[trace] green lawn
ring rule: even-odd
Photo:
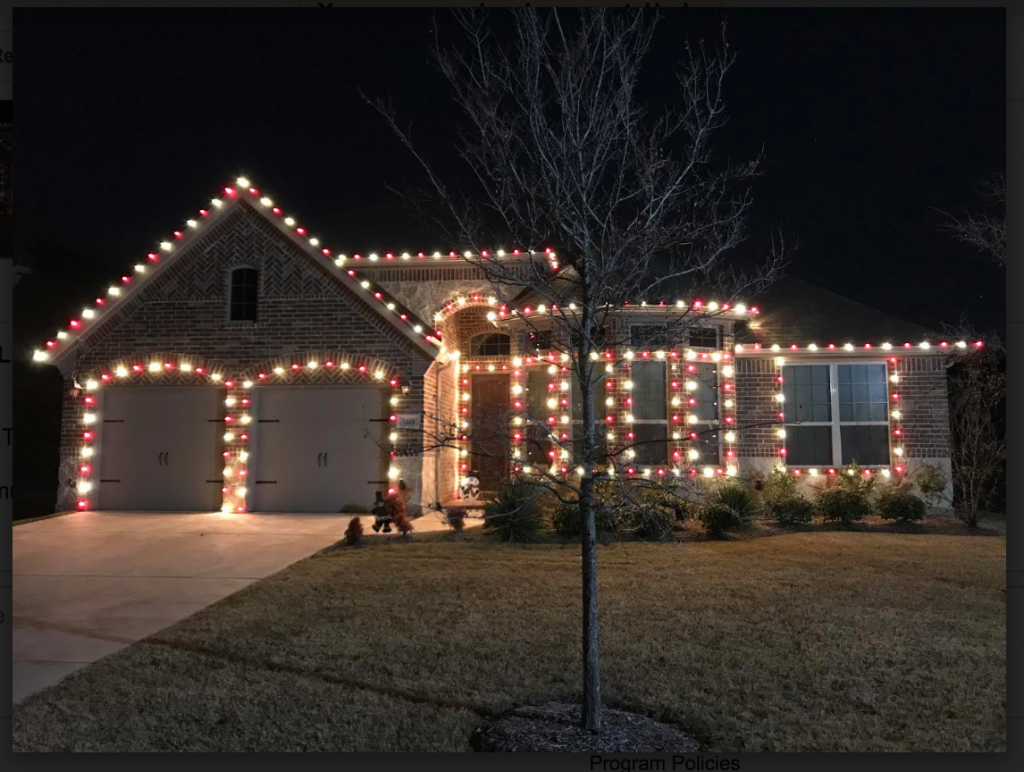
[[[579,687],[579,546],[551,544],[510,548],[469,535],[427,534],[410,541],[372,539],[359,549],[340,548],[309,558],[28,699],[14,714],[14,750],[468,750],[470,732],[488,716],[521,704],[575,696]],[[1005,751],[1005,538],[828,531],[746,540],[673,544],[619,543],[599,548],[603,671],[607,702],[678,724],[713,751],[888,750]]]

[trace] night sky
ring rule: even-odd
[[[460,120],[441,77],[428,66],[429,11],[172,10],[16,9],[18,40],[17,261],[33,263],[32,285],[83,302],[127,269],[240,172],[313,227],[324,243],[341,252],[447,249],[426,237],[384,184],[402,188],[423,183],[418,168],[356,91],[392,96],[428,155],[442,162],[452,157],[453,122]],[[938,230],[942,217],[930,207],[958,210],[978,203],[976,184],[1005,167],[1005,26],[1003,9],[971,11],[755,11],[729,10],[729,40],[740,55],[729,87],[731,123],[720,137],[719,158],[747,158],[764,145],[767,174],[758,181],[746,255],[763,250],[774,227],[801,243],[789,273],[924,325],[955,321],[964,311],[984,329],[1003,326],[1005,273]],[[684,40],[716,35],[718,10],[668,10],[645,70],[644,92],[654,106],[675,94],[673,70]],[[79,307],[71,305],[35,314],[46,336]]]

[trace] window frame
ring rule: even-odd
[[[785,368],[799,367],[828,366],[829,388],[832,421],[783,421],[782,427],[787,431],[783,444],[788,456],[789,449],[788,443],[790,427],[829,426],[831,431],[831,461],[827,464],[791,464],[795,467],[808,468],[825,466],[833,468],[842,468],[842,426],[886,426],[888,462],[881,464],[865,464],[857,461],[858,467],[866,469],[881,469],[893,466],[891,399],[888,360],[875,358],[869,359],[835,359],[831,358],[823,361],[788,363],[782,366],[783,386],[785,386]],[[841,421],[841,406],[839,388],[838,369],[840,365],[869,365],[882,366],[884,374],[886,419],[882,421]]]
[[[257,266],[248,264],[232,265],[227,272],[227,298],[226,311],[227,321],[232,324],[256,324],[259,319],[259,299],[262,277],[262,272]],[[255,296],[252,301],[253,311],[253,318],[234,318],[233,311],[236,305],[243,305],[235,300],[235,285],[234,278],[236,273],[244,270],[253,271],[256,277],[254,284]]]

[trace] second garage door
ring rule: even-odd
[[[382,389],[368,388],[312,387],[300,388],[266,388],[259,390],[256,401],[257,421],[254,467],[249,475],[254,494],[253,511],[281,512],[338,513],[345,504],[361,504],[369,508],[386,478],[385,444],[381,441],[387,426]]]

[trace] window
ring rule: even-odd
[[[595,438],[598,454],[597,463],[603,463],[607,461],[605,449],[607,438],[607,425],[606,420],[608,407],[606,402],[608,398],[605,378],[600,378],[591,383],[591,389],[594,399],[594,414]],[[582,456],[583,414],[583,394],[577,375],[572,371],[570,382],[571,386],[571,416],[573,431],[573,449],[574,457],[578,459]],[[592,377],[596,378],[601,374],[595,369]]]
[[[671,340],[667,325],[639,325],[635,324],[630,326],[630,342],[632,346],[652,349],[665,348],[671,348],[679,342]]]
[[[230,278],[229,320],[234,321],[257,321],[258,272],[255,268],[245,267],[232,269]]]
[[[859,466],[882,466],[890,463],[886,364],[861,364],[798,365],[783,367],[783,375],[786,463],[793,466],[839,466],[856,462]]]
[[[689,334],[689,346],[693,348],[703,348],[716,349],[719,347],[718,340],[718,331],[716,327],[695,327],[690,329]]]
[[[632,461],[639,465],[666,465],[668,457],[668,409],[666,374],[666,363],[642,361],[633,363],[631,367],[631,379],[633,383],[631,394],[634,438],[632,444],[635,455]]]
[[[509,355],[511,349],[509,336],[501,333],[485,333],[472,338],[470,347],[472,356],[505,356]]]
[[[521,333],[520,338],[520,348],[524,353],[544,350],[548,350],[552,348],[552,330],[528,330]]]
[[[527,408],[528,419],[524,434],[524,450],[525,460],[530,464],[537,466],[552,463],[548,453],[553,445],[545,422],[551,411],[547,400],[558,398],[555,392],[551,392],[548,387],[553,378],[544,368],[530,368],[527,372],[525,403]]]
[[[691,448],[697,450],[699,455],[693,462],[704,464],[717,464],[720,458],[719,447],[719,384],[717,363],[702,363],[690,365],[695,368],[692,372],[687,369],[687,403],[688,415],[696,417],[697,421],[688,424],[688,432],[697,434],[697,438],[691,441]]]

